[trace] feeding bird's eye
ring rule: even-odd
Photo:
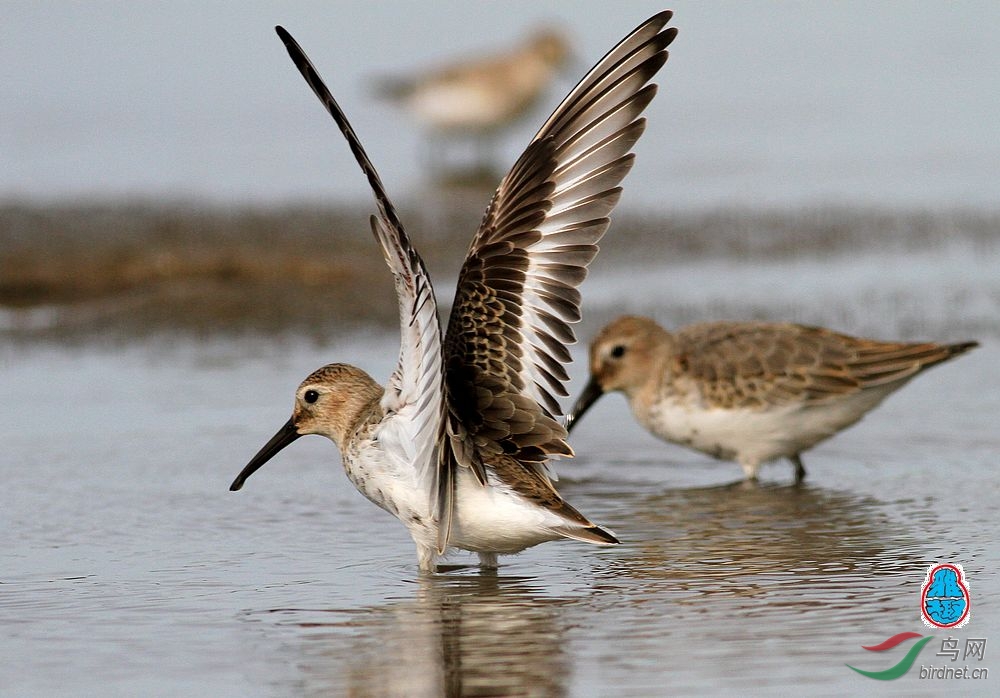
[[[311,404],[316,402],[318,400],[319,394],[316,390],[310,389],[305,392],[303,398],[306,402]]]
[[[611,351],[610,355],[614,358],[619,358],[623,356],[625,352],[625,347],[622,345],[616,345]]]

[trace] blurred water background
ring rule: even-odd
[[[446,311],[460,264],[491,190],[481,182],[443,185],[426,177],[420,128],[371,94],[371,81],[482,48],[510,45],[541,22],[557,23],[572,40],[579,67],[552,88],[551,106],[611,44],[660,6],[644,2],[391,5],[340,3],[12,3],[4,3],[0,37],[0,505],[0,695],[363,695],[938,694],[944,684],[910,674],[883,684],[845,668],[884,669],[903,656],[861,650],[903,630],[932,634],[919,621],[919,584],[933,561],[962,562],[971,584],[973,620],[954,637],[988,637],[1000,625],[998,436],[1000,335],[1000,51],[993,35],[1000,13],[997,3],[673,3],[679,29],[622,202],[585,285],[582,341],[620,312],[649,313],[668,326],[713,319],[795,320],[885,339],[981,340],[982,348],[916,379],[856,427],[805,455],[809,480],[795,489],[786,463],[765,468],[760,489],[732,488],[740,469],[654,440],[632,422],[621,399],[603,399],[573,437],[578,459],[559,464],[562,491],[586,514],[618,531],[625,545],[606,551],[571,543],[545,545],[504,561],[497,576],[466,569],[422,580],[405,530],[358,495],[340,474],[335,448],[318,438],[299,441],[238,493],[225,491],[234,474],[287,417],[295,384],[311,370],[334,359],[353,362],[384,380],[398,347],[392,285],[369,235],[367,186],[339,136],[289,62],[271,27],[281,22],[300,40],[354,121],[436,283]],[[512,162],[547,112],[543,108],[502,140],[498,161]],[[577,345],[570,390],[582,388],[586,352]],[[963,694],[995,695],[995,680],[960,683]],[[932,641],[917,663],[947,666]],[[989,646],[981,666],[997,666]]]
[[[143,197],[253,204],[354,199],[368,195],[336,134],[299,78],[271,27],[282,23],[307,49],[357,128],[390,191],[398,197],[419,197],[424,180],[418,158],[421,134],[391,106],[372,99],[374,77],[413,73],[453,58],[511,46],[541,24],[563,29],[574,48],[575,66],[551,92],[552,106],[596,59],[641,20],[664,7],[653,2],[545,2],[465,3],[452,0],[423,7],[317,1],[296,3],[6,2],[0,35],[0,104],[2,108],[0,194],[6,198]],[[661,213],[687,207],[812,205],[818,203],[930,207],[996,204],[1000,164],[998,65],[1000,56],[992,30],[1000,21],[1000,5],[986,1],[941,4],[928,2],[864,3],[681,2],[673,5],[680,34],[660,80],[664,90],[648,111],[651,122],[624,202]],[[544,109],[503,142],[507,162],[514,160],[544,116]]]

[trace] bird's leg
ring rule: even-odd
[[[789,457],[789,459],[795,467],[795,484],[801,484],[807,475],[799,453],[797,453]]]
[[[422,545],[418,543],[417,547],[418,563],[421,573],[434,573],[436,569],[437,552],[435,546],[431,545]]]
[[[758,479],[758,473],[760,466],[760,462],[756,460],[747,460],[745,461],[741,460],[740,464],[744,472],[745,479],[755,481]]]
[[[489,569],[494,570],[498,568],[497,555],[498,554],[490,552],[479,552],[478,554],[480,562],[480,567],[483,569]]]
[[[476,152],[474,165],[471,171],[478,177],[484,177],[493,172],[496,161],[497,143],[497,136],[493,131],[480,134],[475,138]]]
[[[438,179],[444,170],[443,159],[444,140],[436,130],[431,130],[426,133],[421,145],[423,167],[429,172],[432,180]]]

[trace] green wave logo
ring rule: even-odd
[[[918,654],[934,636],[926,636],[917,642],[897,664],[883,671],[865,671],[849,665],[845,665],[856,672],[869,678],[884,681],[897,679],[905,674],[912,666]],[[871,651],[882,651],[892,648],[905,641],[914,637],[921,637],[916,633],[900,633],[875,646],[863,646],[863,649]]]

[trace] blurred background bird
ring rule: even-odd
[[[426,165],[436,179],[493,177],[497,171],[495,148],[499,137],[535,109],[560,71],[571,63],[570,45],[564,35],[550,27],[534,31],[520,44],[504,52],[481,57],[464,58],[409,76],[382,77],[376,80],[375,95],[395,104],[413,116],[426,129]],[[449,162],[449,148],[463,145],[472,155]]]

